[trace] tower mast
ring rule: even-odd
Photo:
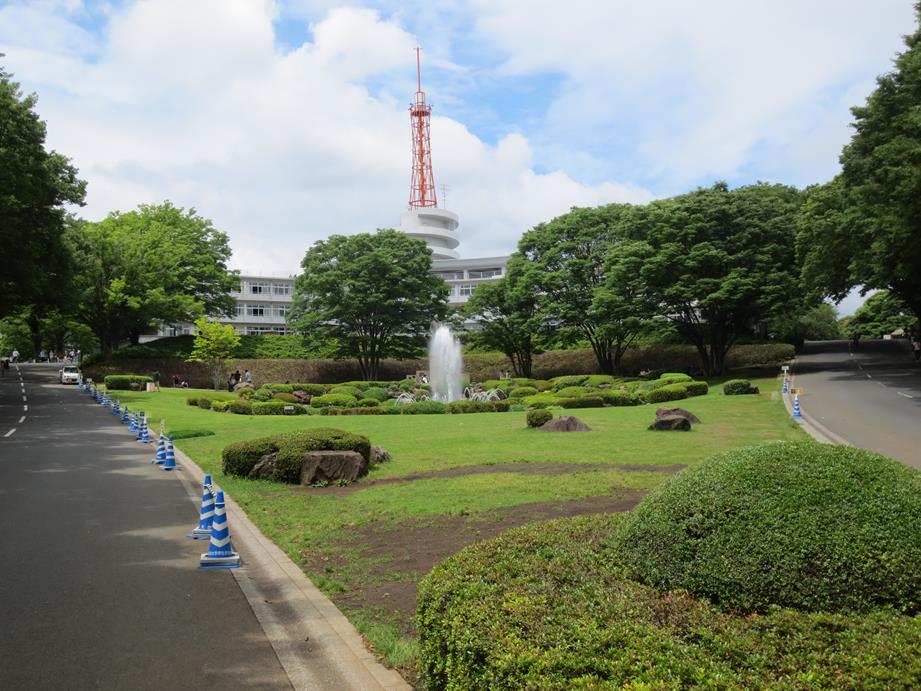
[[[410,105],[411,126],[413,146],[412,171],[411,187],[409,201],[409,209],[426,208],[438,206],[431,160],[430,137],[430,122],[431,106],[426,103],[425,94],[421,88],[421,69],[420,48],[416,47],[417,65],[417,90],[414,103]]]

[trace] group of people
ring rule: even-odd
[[[246,369],[242,375],[239,370],[237,370],[231,374],[228,380],[228,391],[233,392],[239,383],[243,383],[252,386],[253,380],[250,370]]]

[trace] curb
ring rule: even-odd
[[[799,419],[795,420],[804,430],[808,434],[818,442],[827,444],[847,446],[854,446],[849,442],[830,430],[813,418],[804,416]],[[788,412],[792,418],[793,411],[793,393],[781,394],[781,396]],[[795,357],[790,363],[790,375],[791,385],[795,378],[794,369],[795,361]]]
[[[242,556],[244,568],[231,571],[271,644],[294,689],[299,691],[352,690],[410,691],[410,687],[397,672],[384,666],[367,648],[360,634],[338,609],[285,553],[259,531],[236,502],[225,493],[226,509],[235,546]],[[204,472],[183,451],[175,449],[177,459],[188,474],[176,473],[194,505],[199,508]],[[199,484],[193,485],[189,475]]]

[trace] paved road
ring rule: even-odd
[[[19,375],[14,368],[0,383],[0,689],[291,689],[290,683],[265,635],[230,571],[197,572],[197,560],[206,543],[187,540],[184,536],[197,521],[197,513],[178,480],[148,462],[156,449],[137,443],[109,412],[72,387],[56,384],[56,366],[21,365]]]
[[[795,384],[804,388],[805,394],[801,399],[804,416],[818,420],[825,427],[854,446],[866,448],[900,460],[921,470],[921,365],[914,360],[906,340],[879,341],[862,341],[853,352],[846,341],[813,342],[806,344],[806,352],[795,360]]]

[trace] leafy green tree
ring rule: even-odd
[[[39,319],[39,335],[42,348],[49,351],[62,354],[70,349],[79,350],[83,353],[90,353],[98,347],[98,340],[88,326],[72,318],[69,314],[58,309],[52,309]]]
[[[578,208],[547,223],[540,224],[524,234],[519,244],[519,252],[531,265],[529,272],[533,292],[538,296],[538,307],[542,323],[561,343],[570,344],[584,340],[590,344],[601,371],[610,374],[618,372],[623,353],[636,336],[648,314],[646,300],[630,300],[629,287],[615,286],[606,273],[606,259],[613,246],[622,238],[624,219],[629,215],[631,206],[613,204],[592,209]]]
[[[236,272],[228,271],[226,264],[231,254],[227,236],[213,227],[211,221],[200,216],[192,209],[187,211],[167,201],[159,205],[142,205],[135,211],[111,214],[101,222],[80,224],[68,236],[75,262],[79,269],[75,277],[75,300],[81,320],[92,328],[106,354],[125,339],[137,344],[140,335],[158,321],[170,324],[192,321],[204,315],[230,315],[236,307],[230,292],[237,284]]]
[[[807,202],[799,246],[806,280],[814,290],[839,299],[853,286],[890,290],[908,304],[917,320],[921,320],[921,159],[921,118],[918,111],[921,100],[921,6],[916,4],[919,24],[914,33],[906,37],[906,50],[896,57],[894,70],[878,78],[876,87],[863,106],[853,108],[855,134],[840,156],[843,168],[840,178],[819,192],[814,205]]]
[[[793,344],[799,351],[806,340],[835,340],[844,337],[838,322],[836,308],[829,303],[823,302],[817,305],[805,306],[797,310],[792,309],[785,311],[772,322],[771,331],[775,333],[780,340]]]
[[[307,252],[301,264],[304,272],[296,278],[292,310],[287,321],[304,336],[306,345],[333,357],[357,358],[362,377],[367,380],[377,380],[381,359],[418,356],[425,345],[432,323],[446,317],[448,288],[444,281],[430,273],[431,253],[424,243],[396,230],[386,229],[350,236],[334,235],[325,240],[316,242]]]
[[[26,316],[22,312],[8,315],[0,320],[0,356],[9,357],[14,350],[19,352],[22,360],[29,359],[38,352],[34,345],[32,333]]]
[[[197,331],[194,341],[193,350],[185,361],[205,363],[209,370],[215,391],[221,388],[227,369],[228,362],[233,356],[240,342],[240,338],[231,325],[227,324],[223,325],[218,322],[203,317],[195,321]]]
[[[640,274],[646,299],[655,303],[660,316],[671,320],[679,334],[697,348],[705,374],[719,374],[724,371],[726,355],[741,334],[751,333],[759,323],[766,323],[790,305],[796,293],[796,268],[794,262],[794,225],[801,200],[799,190],[781,185],[758,184],[730,190],[724,182],[712,187],[635,208],[625,225],[635,242],[624,246],[622,255],[642,260]]]
[[[901,298],[891,291],[880,291],[870,296],[851,318],[842,321],[842,327],[850,338],[861,336],[869,338],[880,338],[886,334],[890,334],[900,329],[907,329],[915,319],[912,310]]]
[[[510,261],[505,276],[495,282],[480,285],[463,308],[464,315],[477,320],[477,328],[469,334],[468,343],[472,346],[489,350],[497,350],[506,355],[516,376],[530,378],[532,374],[532,360],[535,353],[535,338],[540,329],[540,316],[537,309],[537,297],[532,288],[533,282],[526,274],[532,268],[516,254]]]
[[[63,155],[45,150],[46,127],[34,110],[37,98],[34,94],[23,97],[18,83],[12,81],[10,74],[0,67],[0,247],[3,251],[3,260],[0,264],[0,317],[28,305],[59,304],[65,295],[70,263],[62,237],[66,215],[64,208],[65,204],[82,204],[85,192],[85,182],[78,179],[76,170]]]

